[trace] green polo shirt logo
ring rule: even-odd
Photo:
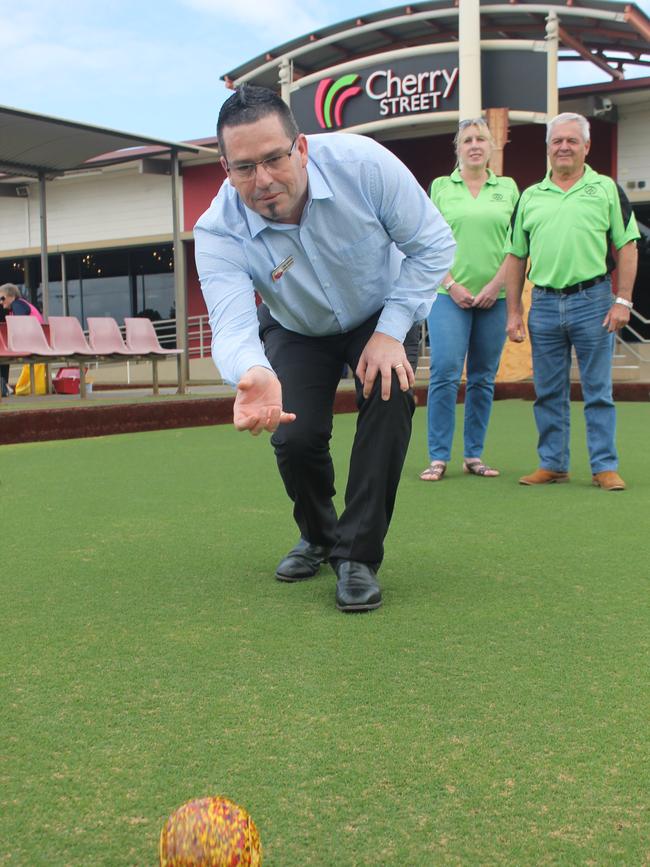
[[[457,245],[455,258],[450,271],[455,281],[464,286],[475,296],[494,277],[504,258],[504,247],[513,210],[518,198],[518,189],[513,179],[508,177],[498,177],[488,169],[488,178],[475,199],[469,191],[458,168],[451,175],[437,178],[432,183],[430,193],[431,199],[451,228]],[[440,287],[438,292],[445,293]]]

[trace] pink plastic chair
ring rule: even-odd
[[[85,361],[90,357],[96,358],[96,354],[89,345],[84,334],[79,320],[74,316],[58,317],[49,317],[49,338],[51,348],[76,363],[79,369],[80,383],[80,397],[84,400],[87,396],[86,373]]]
[[[153,374],[153,389],[155,394],[159,393],[157,364],[159,359],[173,356],[177,356],[178,393],[185,393],[185,385],[182,374],[182,350],[173,348],[168,349],[161,346],[153,324],[148,318],[125,318],[126,336],[126,345],[131,350],[149,358],[152,362]]]
[[[4,361],[5,363],[16,360],[16,352],[9,352],[7,345],[7,327],[4,322],[0,322],[0,363]],[[0,390],[0,402],[2,399],[2,393]]]
[[[50,383],[49,370],[47,366],[49,361],[60,357],[56,351],[52,350],[47,340],[41,324],[35,316],[12,316],[7,317],[6,321],[7,331],[7,345],[9,350],[29,357],[24,359],[29,365],[31,393],[35,394],[34,364],[43,362],[46,366],[46,391],[50,394]]]
[[[95,355],[112,356],[121,356],[133,358],[138,355],[127,348],[122,338],[118,323],[112,317],[89,317],[87,321],[89,332],[89,344]]]
[[[0,323],[0,363],[22,360],[22,357],[20,353],[12,352],[8,349],[7,342],[7,331],[5,323]],[[0,402],[2,399],[2,395],[0,391]]]
[[[131,350],[144,354],[155,354],[163,356],[168,355],[178,355],[182,353],[182,350],[174,348],[163,348],[160,343],[153,323],[148,318],[125,318],[124,322],[126,329],[126,344]]]
[[[35,317],[29,316],[9,316],[6,321],[7,331],[7,344],[10,351],[16,352],[26,355],[33,355],[45,360],[60,355],[52,349],[48,343],[41,325]]]
[[[0,357],[4,358],[15,359],[24,357],[21,353],[9,351],[7,341],[7,330],[6,323],[0,323]]]
[[[49,318],[49,336],[51,348],[61,355],[68,356],[80,355],[85,356],[93,356],[97,354],[89,345],[83,332],[80,322],[76,317],[66,316],[59,317],[53,316]]]

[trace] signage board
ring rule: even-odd
[[[389,121],[401,117],[459,110],[459,66],[457,49],[447,52],[406,57],[391,61],[378,61],[350,72],[333,75],[324,74],[319,80],[294,89],[291,94],[291,106],[301,131],[307,133],[334,131],[381,121]],[[482,103],[484,107],[507,107],[513,110],[546,112],[546,53],[542,51],[514,50],[483,50],[482,55]]]

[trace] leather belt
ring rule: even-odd
[[[567,295],[571,295],[583,290],[587,289],[601,282],[606,279],[607,275],[601,275],[592,279],[580,282],[560,289],[556,289],[552,287],[538,286],[534,287],[548,293]]]

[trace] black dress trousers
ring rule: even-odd
[[[335,395],[345,364],[355,370],[364,347],[374,332],[381,310],[352,331],[333,336],[310,337],[286,330],[273,318],[263,303],[258,309],[260,333],[267,357],[282,384],[284,410],[296,414],[295,422],[280,426],[271,439],[284,485],[294,505],[294,516],[302,537],[312,543],[331,547],[331,558],[365,562],[376,568],[383,560],[383,541],[389,526],[401,473],[410,438],[414,401],[412,391],[402,392],[393,371],[390,400],[382,401],[379,375],[369,398],[363,397],[361,384],[355,376],[359,413],[350,462],[343,514],[338,519],[334,506],[334,471],[329,449]],[[417,323],[409,332],[404,343],[407,356],[414,370],[417,364],[419,329]]]

